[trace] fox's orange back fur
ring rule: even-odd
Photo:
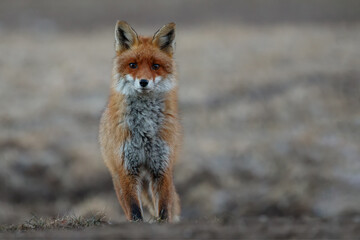
[[[177,77],[175,64],[173,58],[175,30],[175,24],[171,23],[164,26],[151,37],[138,36],[136,32],[125,22],[121,21],[117,23],[115,30],[115,46],[116,52],[113,69],[109,100],[101,119],[99,137],[103,159],[112,176],[114,186],[119,202],[123,209],[128,220],[135,221],[143,221],[143,205],[147,205],[151,213],[160,220],[169,221],[175,221],[179,219],[180,211],[179,199],[173,183],[173,167],[178,155],[179,146],[181,141],[181,127],[178,120],[177,85]]]

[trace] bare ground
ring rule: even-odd
[[[100,226],[85,228],[73,228],[61,229],[20,231],[0,233],[0,238],[9,239],[15,238],[19,239],[23,238],[30,239],[89,239],[243,239],[241,238],[250,239],[358,239],[360,232],[360,219],[342,219],[332,220],[308,218],[299,219],[287,218],[271,218],[261,217],[258,218],[218,219],[214,221],[204,220],[174,224],[125,223],[121,223],[103,224]]]

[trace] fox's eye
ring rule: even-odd
[[[160,67],[160,65],[158,64],[153,64],[152,67],[153,70],[158,70]]]
[[[130,68],[135,69],[137,68],[137,64],[135,63],[130,63],[129,66]]]

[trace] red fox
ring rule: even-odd
[[[118,200],[123,209],[128,220],[133,221],[143,221],[143,204],[149,208],[149,212],[162,221],[173,222],[179,220],[180,210],[179,198],[175,190],[173,179],[173,168],[178,155],[179,146],[181,141],[181,128],[178,118],[177,87],[177,79],[176,68],[173,57],[175,44],[175,23],[165,25],[155,33],[153,37],[138,36],[134,29],[124,21],[118,21],[115,28],[115,47],[116,55],[114,60],[109,100],[106,108],[102,115],[100,123],[99,138],[103,159],[111,174]]]

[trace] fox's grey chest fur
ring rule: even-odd
[[[165,106],[164,101],[164,97],[158,94],[143,94],[145,95],[127,96],[126,101],[127,106],[125,116],[125,122],[130,131],[130,137],[124,144],[121,150],[123,150],[125,167],[131,174],[138,174],[139,168],[143,167],[147,168],[150,172],[156,176],[161,175],[168,165],[169,153],[169,148],[165,141],[160,138],[159,132],[164,121],[164,110]]]

